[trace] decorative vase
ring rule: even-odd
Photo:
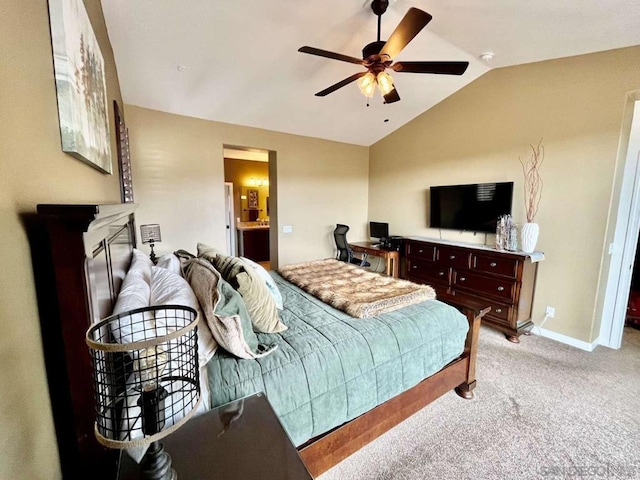
[[[539,231],[539,224],[532,222],[527,222],[522,225],[521,232],[521,244],[523,252],[530,253],[534,251],[538,239]]]

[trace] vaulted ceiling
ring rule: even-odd
[[[323,98],[313,94],[363,69],[359,66],[297,52],[303,44],[360,58],[363,46],[377,39],[377,20],[367,0],[296,1],[292,0],[101,0],[116,61],[123,98],[126,103],[177,114],[362,145],[371,145],[493,68],[612,49],[640,44],[640,2],[636,0],[423,0],[392,0],[382,19],[382,40],[388,37],[411,6],[429,12],[434,18],[397,57],[398,61],[433,60],[470,61],[470,66],[463,76],[392,73],[402,101],[385,105],[377,94],[368,102],[353,83]],[[495,54],[487,63],[479,56],[487,51]]]

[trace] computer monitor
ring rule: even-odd
[[[370,222],[370,237],[380,239],[380,241],[383,241],[389,237],[389,224],[380,222]]]

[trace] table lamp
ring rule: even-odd
[[[155,265],[158,261],[154,252],[154,243],[161,243],[161,233],[159,224],[146,224],[140,226],[141,240],[143,244],[149,244],[151,249],[150,258]]]
[[[196,327],[197,321],[196,311],[187,306],[167,305],[141,308],[111,316],[91,326],[87,331],[86,340],[92,358],[96,411],[95,436],[100,443],[110,448],[149,447],[140,463],[141,478],[149,480],[175,480],[177,476],[171,465],[171,459],[159,440],[176,430],[194,414],[200,403],[200,393]]]

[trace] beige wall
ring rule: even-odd
[[[34,212],[38,203],[93,202],[119,202],[118,175],[105,175],[61,151],[47,5],[45,0],[2,1],[0,20],[0,177],[0,281],[0,322],[2,333],[0,339],[0,479],[52,479],[61,478],[43,357],[35,289],[28,241],[21,216]],[[99,1],[86,1],[87,9],[105,59],[109,104],[115,99],[122,102],[116,72]]]
[[[388,219],[395,233],[438,237],[439,231],[427,228],[427,189],[432,185],[500,181],[515,181],[513,212],[517,223],[524,222],[523,181],[518,156],[527,157],[530,151],[528,145],[542,138],[547,154],[541,172],[545,187],[536,221],[541,225],[538,249],[544,251],[547,259],[540,265],[532,320],[539,323],[543,318],[546,304],[556,307],[556,318],[546,321],[545,328],[589,343],[597,337],[599,320],[594,317],[600,266],[602,260],[618,144],[627,92],[640,88],[640,47],[619,50],[493,70],[370,148],[370,170],[369,213],[371,217]],[[443,238],[482,243],[486,237],[443,231]]]
[[[224,192],[224,172],[223,145],[230,145],[275,151],[277,155],[277,221],[280,264],[334,256],[334,244],[332,233],[336,223],[351,224],[350,240],[364,239],[366,234],[369,150],[364,147],[175,115],[128,105],[126,110],[130,136],[135,201],[141,205],[137,212],[137,224],[156,223],[161,224],[163,241],[158,247],[159,254],[181,248],[194,252],[197,242],[205,242],[225,251]],[[293,233],[282,234],[283,225],[293,226]],[[271,174],[270,181],[273,187],[274,180]]]

